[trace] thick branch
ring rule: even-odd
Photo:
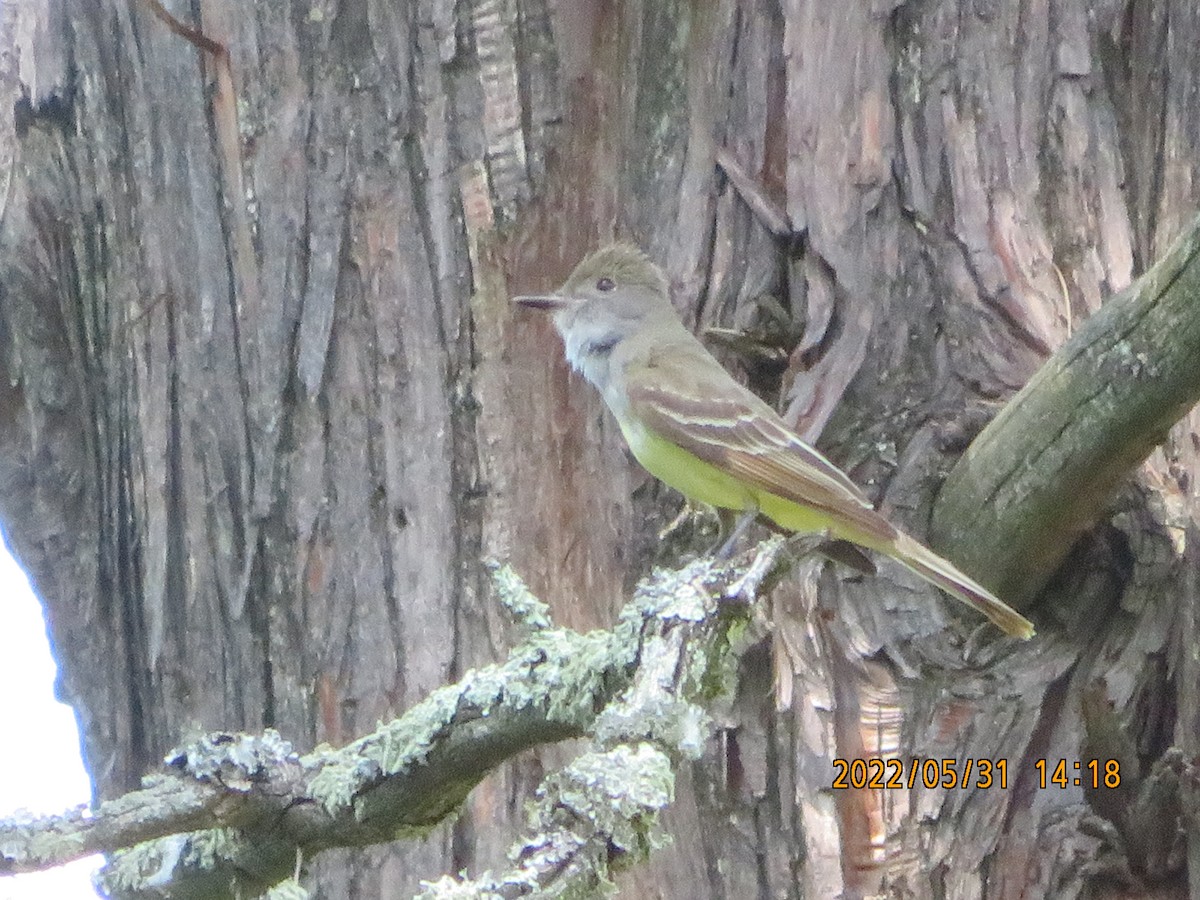
[[[762,546],[744,575],[702,559],[678,572],[663,574],[642,584],[634,601],[622,615],[622,626],[639,622],[640,642],[639,664],[627,690],[599,715],[593,733],[597,747],[544,781],[532,811],[532,833],[510,851],[514,867],[497,877],[489,873],[474,882],[447,877],[428,885],[424,900],[536,896],[602,896],[612,871],[641,861],[659,842],[657,815],[673,798],[674,777],[672,762],[682,757],[698,759],[711,732],[711,722],[702,704],[721,694],[733,668],[727,667],[730,618],[720,616],[724,599],[752,600],[773,565],[783,541],[776,537]]]
[[[1199,218],[1156,265],[1124,291],[1112,298],[1067,341],[975,440],[948,477],[934,511],[933,531],[935,544],[1014,606],[1026,605],[1058,567],[1080,534],[1103,516],[1115,487],[1164,439],[1170,427],[1200,399],[1200,223]]]
[[[0,821],[0,874],[15,874],[42,870],[93,854],[131,846],[160,837],[221,824],[232,826],[249,825],[256,817],[252,800],[216,784],[196,780],[158,776],[147,780],[144,789],[104,803],[94,813],[82,806],[57,816],[26,816],[19,814]],[[269,733],[261,739],[264,743],[278,741],[278,736]]]
[[[760,552],[747,573],[706,560],[644,582],[613,631],[586,634],[546,627],[544,608],[505,570],[496,579],[511,608],[539,630],[502,665],[487,667],[433,694],[406,715],[338,751],[322,748],[300,758],[280,736],[210,735],[169,756],[167,773],[147,778],[145,789],[103,804],[94,812],[42,819],[0,822],[0,874],[39,870],[98,851],[115,854],[102,880],[113,897],[221,897],[261,892],[291,875],[297,862],[325,849],[378,843],[426,830],[449,816],[490,769],[528,747],[591,733],[597,747],[544,784],[532,834],[518,850],[518,867],[502,879],[508,896],[561,885],[594,886],[604,882],[615,863],[641,858],[652,846],[656,813],[671,799],[671,759],[698,755],[708,736],[708,721],[696,698],[711,698],[726,656],[729,617],[718,614],[723,598],[752,598],[781,546],[777,538]],[[457,897],[473,889],[469,882],[451,887]]]
[[[529,747],[584,733],[614,693],[627,684],[637,646],[607,633],[583,634],[546,628],[517,649],[506,663],[472,672],[455,685],[440,689],[399,719],[338,751],[322,748],[298,758],[278,736],[211,735],[170,756],[167,773],[148,778],[145,789],[101,805],[94,813],[44,819],[0,822],[0,874],[42,869],[98,851],[113,852],[157,836],[175,835],[117,853],[104,878],[113,896],[224,896],[232,883],[244,892],[263,889],[292,873],[298,848],[307,856],[331,846],[356,846],[394,839],[398,832],[429,828],[457,808],[469,791],[496,764]]]

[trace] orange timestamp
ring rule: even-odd
[[[954,789],[1008,789],[1008,760],[1003,758],[994,760],[969,758],[962,760],[951,758],[938,759],[914,757],[909,759],[889,758],[850,759],[834,758],[833,763],[835,774],[832,784],[832,789],[912,789],[916,787]]]
[[[1059,759],[1056,763],[1045,759],[1039,759],[1034,762],[1034,768],[1038,771],[1039,789],[1054,787],[1065,789],[1070,786],[1098,789],[1102,788],[1115,789],[1121,785],[1120,762],[1115,759],[1100,760],[1094,759],[1084,761]]]

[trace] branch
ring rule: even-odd
[[[338,751],[323,747],[301,757],[272,730],[261,736],[213,734],[167,756],[167,772],[146,778],[144,789],[102,804],[91,814],[80,809],[59,817],[0,821],[0,874],[40,870],[96,852],[113,854],[102,881],[113,897],[240,896],[265,891],[292,875],[298,861],[332,847],[354,847],[421,834],[451,815],[488,771],[525,748],[590,734],[595,747],[543,784],[531,836],[515,851],[516,867],[499,880],[508,896],[561,886],[586,887],[605,883],[612,866],[642,858],[655,844],[656,813],[672,798],[672,760],[698,756],[709,734],[708,719],[697,699],[711,700],[730,679],[729,610],[746,608],[722,600],[754,598],[782,545],[776,538],[762,547],[747,571],[705,560],[643,581],[612,632],[579,633],[546,627],[544,608],[506,568],[495,574],[506,604],[536,630],[504,663],[469,673],[457,684],[439,689],[407,714]],[[482,885],[442,881],[429,891],[483,891]]]
[[[784,541],[776,536],[762,545],[744,574],[702,559],[682,570],[642,582],[632,604],[622,614],[622,625],[639,624],[642,648],[639,665],[626,692],[600,715],[592,732],[597,746],[542,784],[531,818],[533,833],[509,852],[515,866],[500,876],[485,875],[473,882],[446,877],[427,885],[422,900],[540,896],[602,896],[611,872],[641,861],[664,841],[657,831],[657,815],[673,798],[674,777],[672,763],[680,758],[698,759],[712,730],[703,705],[723,693],[735,674],[729,664],[729,630],[736,618],[720,615],[730,600],[750,603],[773,567]],[[824,536],[801,540],[805,552],[812,553]]]
[[[1200,398],[1200,221],[1196,220],[1157,264],[1093,315],[1046,363],[976,439],[951,472],[934,508],[933,535],[936,545],[1012,605],[1025,606],[1047,582],[1081,534],[1104,516],[1114,489],[1164,439],[1170,429]]]

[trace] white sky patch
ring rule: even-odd
[[[80,758],[78,732],[72,709],[55,700],[53,689],[56,667],[50,652],[41,605],[33,594],[26,576],[0,541],[0,610],[5,624],[0,630],[0,684],[8,686],[4,699],[4,735],[0,742],[0,818],[22,808],[39,815],[56,813],[90,800],[90,783]],[[103,861],[97,855],[48,872],[0,878],[0,900],[93,900],[98,896],[91,885],[90,875]]]

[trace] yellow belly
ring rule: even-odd
[[[716,507],[740,511],[756,509],[785,529],[798,532],[837,531],[836,524],[825,514],[743,483],[720,469],[637,424],[619,421],[624,436],[635,458],[651,474],[690,499]]]

